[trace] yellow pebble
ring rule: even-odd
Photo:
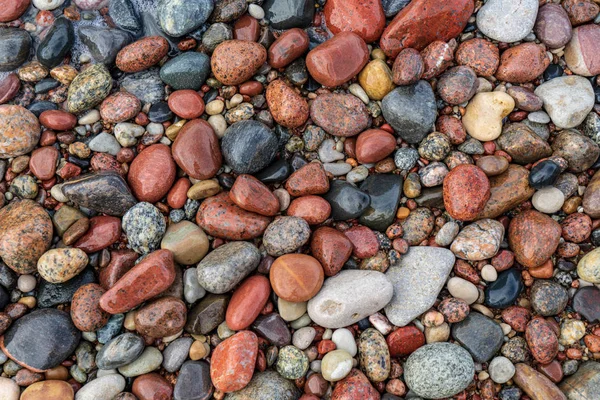
[[[217,194],[221,191],[221,187],[216,179],[209,179],[211,180],[206,180],[195,183],[187,192],[187,197],[193,200],[198,200],[207,198],[213,196]]]
[[[207,355],[207,351],[205,345],[204,347],[204,343],[198,341],[194,341],[191,346],[189,352],[190,359],[194,361],[199,360],[203,358]]]
[[[136,311],[129,311],[126,315],[126,316],[124,320],[124,326],[127,330],[134,331],[136,328],[135,321],[135,317]]]
[[[397,212],[396,217],[399,219],[403,219],[407,218],[410,213],[410,210],[406,207],[400,207]]]
[[[32,296],[28,296],[26,297],[22,297],[18,302],[22,304],[25,304],[28,308],[33,309],[36,305],[36,298]]]
[[[167,128],[165,133],[168,138],[173,142],[176,138],[179,132],[184,125],[187,121],[188,120],[183,119],[172,125]]]

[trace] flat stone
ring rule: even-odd
[[[96,363],[98,368],[106,370],[113,369],[126,365],[138,358],[142,353],[144,349],[144,340],[139,336],[128,332],[120,335],[114,338],[104,345],[96,355]]]
[[[255,364],[258,353],[258,340],[256,334],[250,331],[241,331],[221,342],[216,348],[211,355],[210,376],[215,388],[224,392],[233,392],[244,388],[250,381],[254,372]]]
[[[111,400],[125,389],[126,383],[125,379],[120,374],[112,373],[114,374],[105,375],[97,378],[85,384],[77,393],[76,400]]]
[[[210,376],[210,365],[204,361],[186,361],[181,367],[173,392],[174,400],[209,400],[213,392],[213,387]]]
[[[568,76],[558,77],[544,83],[536,88],[534,93],[542,99],[544,103],[544,108],[556,126],[564,129],[573,128],[581,124],[593,107],[594,103],[594,96],[593,89],[589,81],[583,77],[574,75]]]
[[[147,202],[140,202],[128,210],[123,217],[122,222],[122,226],[128,240],[128,244],[131,249],[142,255],[148,254],[155,250],[160,248],[160,244],[166,230],[166,223],[164,218],[159,209]]]
[[[399,263],[390,266],[386,273],[394,288],[394,295],[389,303],[385,308],[386,315],[393,324],[399,326],[406,325],[433,306],[451,271],[455,260],[454,256],[448,249],[429,247],[412,247],[409,252],[401,257]]]
[[[214,6],[213,0],[194,0],[190,1],[170,0],[161,0],[157,6],[158,21],[165,33],[174,37],[181,37],[193,31],[202,25],[209,17],[213,10]]]
[[[316,99],[311,102],[310,107],[310,115],[315,124],[319,126],[331,135],[347,137],[356,135],[366,129],[370,124],[371,120],[364,103],[355,96],[349,94],[333,93],[319,94]]]
[[[282,2],[277,0],[266,0],[262,6],[265,13],[265,19],[269,21],[273,29],[284,30],[292,28],[305,28],[309,26],[313,19],[314,11],[314,0],[286,0]]]
[[[522,363],[515,364],[516,372],[513,378],[516,385],[520,388],[533,400],[543,400],[548,399],[567,400],[567,398],[563,392],[549,379],[547,377],[526,364]]]
[[[455,255],[459,258],[472,261],[477,261],[487,259],[493,257],[498,251],[504,236],[504,226],[497,221],[490,219],[483,219],[474,222],[462,229],[458,235],[454,240],[450,248]]]
[[[540,266],[550,258],[558,246],[561,234],[561,228],[559,224],[550,217],[537,211],[529,210],[518,215],[511,221],[508,232],[508,242],[515,255],[516,260],[523,265],[529,268],[534,268]]]
[[[590,398],[597,398],[600,394],[600,363],[592,361],[587,361],[580,365],[576,373],[566,378],[559,387],[561,391],[565,394],[568,399],[577,400],[584,400]]]
[[[12,28],[6,28],[2,27],[0,30],[0,71],[4,72],[13,70],[21,66],[29,58],[32,41],[31,37],[28,32],[22,29]],[[28,1],[26,7],[28,6]]]
[[[214,330],[225,320],[226,308],[228,300],[228,296],[224,295],[218,295],[210,294],[192,308],[188,314],[187,322],[185,327],[185,331],[194,334],[207,334]]]
[[[534,26],[538,10],[538,3],[534,0],[528,0],[517,3],[512,2],[508,0],[490,0],[477,12],[477,26],[483,34],[497,41],[509,43],[519,41],[526,37],[530,33]]]
[[[160,69],[160,76],[161,80],[176,90],[189,89],[198,91],[210,73],[210,59],[206,54],[198,52],[186,52],[167,61]]]
[[[462,321],[452,325],[452,337],[471,353],[474,360],[481,363],[489,361],[500,349],[504,341],[504,335],[501,326],[493,320],[477,312],[472,312]]]
[[[267,315],[258,317],[252,324],[252,329],[259,335],[272,344],[279,347],[287,345],[291,343],[292,336],[286,321],[277,313],[272,313]]]

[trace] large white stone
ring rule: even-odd
[[[538,0],[488,0],[478,12],[476,18],[478,29],[485,35],[495,40],[509,43],[521,40],[527,36],[532,30],[536,20],[539,5]]]
[[[75,400],[111,400],[119,393],[124,390],[126,383],[124,378],[118,374],[110,374],[95,379],[87,383],[76,393]]]
[[[544,108],[556,126],[564,129],[576,127],[582,123],[594,106],[595,98],[593,88],[589,80],[583,77],[573,75],[555,78],[537,87],[534,93],[542,99],[544,103]]]
[[[65,1],[66,0],[32,0],[33,6],[40,10],[53,10],[61,6]]]

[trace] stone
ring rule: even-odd
[[[377,330],[373,328],[369,328],[362,332],[358,340],[359,364],[363,367],[368,378],[374,382],[379,382],[383,381],[389,377],[391,367],[390,358],[390,353],[384,336]]]
[[[282,33],[268,49],[268,63],[274,68],[281,68],[285,67],[295,60],[302,56],[308,49],[309,45],[309,38],[305,31],[299,28],[292,28]]]
[[[120,82],[121,88],[136,96],[142,102],[154,104],[163,100],[165,87],[159,75],[159,70],[155,68],[131,74],[127,74]]]
[[[561,234],[561,230],[560,225],[548,216],[533,210],[529,210],[518,215],[511,221],[508,232],[508,240],[518,262],[527,267],[532,268],[538,267],[548,260],[557,248]]]
[[[600,257],[600,252],[595,249],[590,252],[580,259],[577,265],[577,272],[580,278],[587,282],[594,283],[600,283],[600,270],[598,260],[599,255]]]
[[[332,209],[328,201],[319,196],[311,195],[306,196],[302,196],[291,201],[290,205],[286,211],[287,215],[303,218],[309,225],[317,225],[322,223],[330,217]]]
[[[208,253],[209,245],[208,239],[203,230],[190,221],[181,221],[177,223],[169,225],[161,242],[161,248],[169,250],[173,253],[175,262],[184,265],[190,265],[198,263]]]
[[[104,345],[96,355],[96,363],[99,369],[107,370],[121,367],[130,363],[137,359],[142,353],[144,349],[144,343],[141,337],[132,333],[126,332],[112,339]]]
[[[32,39],[28,32],[22,29],[12,28],[4,28],[0,28],[0,71],[5,72],[14,70],[19,67],[28,60],[30,53],[32,43]],[[28,6],[28,1],[25,10]]]
[[[565,394],[568,399],[583,400],[586,398],[593,398],[599,396],[600,394],[599,388],[600,366],[597,362],[587,361],[580,365],[575,374],[566,378],[559,387],[561,391]]]
[[[410,143],[419,143],[433,128],[437,114],[437,109],[435,101],[435,96],[431,87],[426,81],[419,81],[412,85],[399,87],[393,90],[383,98],[381,107],[383,115],[386,120],[398,133],[403,139]]]
[[[0,80],[0,104],[3,104],[13,99],[17,94],[20,88],[21,84],[17,74],[13,73],[9,73],[7,76]]]
[[[383,33],[380,40],[380,47],[388,57],[394,57],[405,48],[414,48],[420,51],[434,41],[447,41],[459,35],[462,31],[473,12],[474,5],[471,1],[461,0],[445,3],[441,3],[431,0],[419,0],[411,3],[400,11],[386,28]],[[427,25],[427,29],[420,28]]]
[[[455,219],[466,221],[475,219],[483,209],[490,196],[490,183],[484,171],[476,166],[468,164],[463,164],[453,169],[444,179],[443,185],[444,205],[449,214]]]
[[[36,55],[37,60],[43,65],[48,68],[52,68],[59,65],[63,60],[65,56],[71,49],[75,40],[74,28],[72,22],[66,18],[57,18],[49,29],[37,48]]]
[[[91,283],[80,286],[74,293],[71,304],[71,319],[76,327],[83,332],[94,332],[106,325],[108,322],[110,315],[101,309],[99,305],[100,297],[106,292],[101,286],[95,283]]]
[[[539,8],[537,17],[534,28],[535,35],[542,43],[552,49],[560,48],[566,45],[572,37],[572,27],[567,13],[564,8],[557,4],[552,3],[548,3]]]
[[[228,195],[234,203],[245,210],[267,216],[273,216],[279,212],[279,201],[267,186],[251,175],[243,174],[237,177]]]
[[[535,360],[542,364],[547,364],[551,362],[558,353],[558,339],[551,325],[543,318],[538,316],[532,319],[528,324],[525,332],[527,343]]]
[[[100,113],[103,121],[110,123],[117,123],[126,121],[134,118],[139,112],[141,108],[141,103],[135,96],[126,92],[117,92],[103,100],[100,109]]]
[[[285,320],[284,320],[276,313],[273,313],[263,316],[262,315],[257,318],[252,325],[252,329],[254,330],[262,337],[272,344],[281,347],[290,344],[292,336]]]
[[[163,352],[163,360],[162,367],[168,372],[172,373],[181,369],[188,356],[190,348],[194,340],[190,337],[180,337],[169,344]]]
[[[176,166],[171,155],[171,149],[167,146],[163,144],[155,144],[144,149],[131,163],[128,175],[128,182],[133,193],[139,201],[145,202],[154,203],[162,199],[167,193],[175,181]]]
[[[93,253],[109,246],[117,241],[121,235],[121,222],[117,217],[103,216],[96,216],[89,219],[88,228],[86,232],[74,243],[74,247],[82,250],[87,253]]]
[[[368,63],[359,74],[358,79],[361,86],[366,92],[370,99],[376,100],[380,100],[392,90],[393,90],[395,86],[392,79],[392,72],[383,60],[376,59]]]
[[[331,217],[335,220],[345,220],[357,218],[369,207],[371,199],[369,195],[347,182],[336,180],[331,183],[330,190],[325,194],[324,198],[331,206]]]
[[[465,389],[471,383],[475,371],[473,360],[467,350],[455,344],[447,343],[436,343],[423,346],[410,355],[404,367],[404,378],[407,386],[419,396],[427,398],[438,398],[451,397]]]
[[[143,71],[157,64],[167,54],[169,47],[168,41],[163,36],[149,36],[141,39],[126,46],[118,52],[115,62],[117,67],[122,71],[132,73]]]
[[[131,42],[131,35],[118,29],[112,29],[104,27],[99,27],[91,25],[82,25],[78,27],[78,36],[82,43],[86,45],[95,61],[107,65],[113,64],[119,51]]]
[[[597,218],[600,214],[600,191],[598,191],[600,179],[600,174],[594,174],[588,185],[584,194],[582,203],[584,210],[586,214],[593,218]]]
[[[306,65],[310,74],[316,81],[325,86],[330,87],[338,86],[346,82],[359,73],[368,62],[369,53],[365,42],[360,36],[352,32],[340,32],[325,42],[321,44],[309,52],[306,58]]]
[[[563,76],[548,81],[537,87],[534,92],[538,96],[544,101],[544,108],[556,126],[564,129],[576,127],[582,123],[594,104],[594,99],[593,90],[589,81],[583,77],[577,76]]]
[[[187,89],[185,90],[179,90],[172,93],[168,99],[168,106],[176,115],[184,119],[192,119],[200,117],[203,113],[205,108],[204,102],[201,96],[193,90]]]
[[[187,309],[184,302],[177,298],[169,296],[165,296],[146,304],[135,313],[135,325],[136,331],[145,336],[156,338],[161,338],[171,336],[182,330],[186,322],[187,313]]]
[[[25,400],[34,400],[43,398],[49,400],[57,400],[61,399],[72,400],[74,399],[74,394],[73,389],[69,383],[59,380],[48,379],[44,381],[34,383],[26,387],[22,393],[20,399]],[[9,395],[8,400],[12,399]]]
[[[233,289],[236,285],[258,266],[260,259],[260,255],[257,248],[249,242],[230,242],[219,247],[211,252],[199,263],[197,268],[198,280],[201,286],[205,288],[208,292],[220,294],[228,292]]]
[[[450,278],[447,284],[447,288],[451,295],[454,297],[464,301],[468,304],[472,304],[475,303],[479,296],[479,292],[477,288],[474,284],[467,280],[460,277],[455,276],[455,277]]]
[[[274,133],[265,125],[260,122],[253,120],[247,120],[234,123],[226,130],[221,146],[223,156],[228,165],[236,172],[240,174],[244,173],[251,174],[259,171],[269,165],[273,160],[278,147],[278,141]]]
[[[497,92],[480,92],[473,97],[467,106],[465,115],[463,116],[462,121],[469,135],[478,140],[483,141],[489,141],[497,139],[500,135],[502,131],[502,119],[508,115],[515,107],[515,103],[512,97],[506,93],[495,91]]]
[[[65,283],[57,284],[53,284],[43,280],[41,280],[37,288],[37,298],[38,306],[42,308],[52,307],[59,304],[71,302],[72,297],[79,287],[95,281],[94,272],[92,268],[87,268],[78,275]]]
[[[116,26],[136,36],[140,34],[143,28],[142,26],[142,22],[138,13],[131,0],[118,0],[109,2],[108,6],[109,8],[109,14]]]
[[[135,379],[132,386],[132,392],[139,400],[148,400],[152,399],[156,396],[162,396],[168,398],[172,396],[173,392],[171,384],[163,377],[156,373],[151,373],[147,374],[144,374]]]
[[[555,282],[542,280],[536,280],[531,290],[531,302],[534,310],[539,314],[543,316],[551,316],[560,314],[564,309],[568,301],[568,295],[566,290],[559,284]]]
[[[254,372],[255,364],[258,353],[258,341],[256,335],[250,331],[241,331],[220,343],[214,350],[212,354],[210,366],[210,376],[216,389],[227,393],[236,391],[244,388],[250,381]]]
[[[52,249],[47,251],[38,259],[37,266],[38,272],[42,278],[51,283],[62,283],[72,278],[80,273],[86,266],[88,262],[88,256],[81,249],[63,248],[61,249]]]
[[[20,318],[13,323],[0,339],[0,349],[12,360],[24,367],[34,372],[43,372],[57,366],[73,353],[80,340],[80,332],[76,329],[67,313],[54,309],[38,309]],[[30,345],[35,342],[35,346]]]
[[[147,202],[141,202],[128,210],[123,217],[122,223],[123,230],[127,236],[129,247],[133,250],[140,254],[148,254],[160,247],[161,240],[165,233],[166,225],[164,218],[158,208]]]
[[[95,64],[85,70],[77,75],[69,87],[67,101],[67,108],[69,112],[77,114],[90,109],[101,103],[109,94],[113,83],[112,78],[107,68],[102,64]]]
[[[17,1],[12,1],[9,3],[7,3],[5,7],[0,14],[0,22],[9,22],[14,20],[20,17],[28,8],[30,4],[30,0],[19,0]]]
[[[314,0],[287,0],[283,2],[275,0],[267,0],[261,5],[265,13],[265,18],[270,24],[273,29],[284,30],[292,28],[306,28],[311,24],[314,14]]]
[[[585,171],[595,163],[600,155],[600,147],[591,139],[574,131],[568,130],[562,130],[556,137],[552,144],[553,156],[562,157],[567,161],[569,171],[577,173]]]
[[[361,191],[368,194],[371,200],[369,205],[359,218],[359,222],[363,225],[375,230],[383,231],[394,221],[402,191],[402,180],[400,176],[391,174],[370,175],[360,186]]]
[[[452,337],[471,353],[474,361],[483,363],[489,361],[497,353],[504,342],[504,335],[501,327],[493,320],[477,312],[472,312],[462,321],[452,325]]]
[[[449,104],[461,104],[471,99],[475,94],[478,88],[478,82],[476,74],[470,67],[464,66],[458,66],[446,71],[440,78],[438,82],[437,90],[441,98]]]
[[[392,79],[395,84],[400,85],[411,85],[416,83],[420,79],[424,72],[424,62],[422,56],[417,50],[410,48],[406,48],[399,53],[394,62],[392,72]]]
[[[262,276],[256,275],[248,278],[235,290],[227,308],[226,317],[227,326],[233,330],[240,330],[248,328],[260,314],[267,302],[271,291],[268,279]]]
[[[310,116],[314,123],[325,130],[329,134],[336,136],[348,137],[356,135],[370,126],[371,122],[366,106],[362,101],[353,95],[338,93],[319,94],[316,99],[311,102],[310,109]]]
[[[495,76],[502,81],[517,83],[524,83],[533,80],[544,72],[550,63],[550,59],[548,57],[544,46],[537,45],[533,43],[524,43],[505,50],[502,54],[499,67]]]
[[[174,388],[173,395],[175,400],[208,400],[213,392],[213,386],[210,377],[210,366],[207,362],[201,361],[187,361],[182,365]]]
[[[504,308],[512,306],[524,288],[520,272],[513,268],[512,268],[500,273],[497,280],[489,284],[485,291],[485,304],[490,307],[497,308]]]
[[[308,241],[311,232],[308,223],[303,219],[298,217],[282,216],[270,224],[265,231],[263,235],[263,245],[268,254],[275,257],[294,252]]]
[[[130,363],[118,368],[119,373],[125,377],[128,378],[134,377],[146,374],[159,368],[163,360],[162,353],[155,347],[147,346],[140,356]]]
[[[293,173],[288,179],[285,185],[285,189],[289,192],[290,195],[298,197],[299,196],[308,195],[323,194],[328,192],[330,187],[329,180],[322,164],[318,162],[312,162],[303,166]]]
[[[518,387],[520,388],[533,400],[553,399],[560,400],[567,400],[567,398],[552,381],[526,364],[522,363],[515,364],[516,371],[513,380]]]
[[[588,76],[592,76],[600,73],[600,61],[597,56],[598,46],[597,41],[600,36],[600,28],[595,24],[588,24],[573,29],[573,33],[571,38],[564,50],[564,55],[567,65],[571,71],[578,75]]]
[[[352,253],[353,247],[352,242],[341,232],[335,229],[328,227],[321,227],[313,232],[311,243],[311,253],[321,264],[324,270],[325,276],[334,276],[341,270],[343,266],[350,257]]]
[[[5,264],[17,273],[24,274],[36,271],[37,260],[49,249],[52,240],[53,230],[52,223],[47,213],[37,202],[26,200],[15,201],[0,209],[0,256]]]
[[[490,178],[490,191],[491,195],[479,217],[480,218],[495,218],[514,208],[514,207],[527,200],[533,195],[535,191],[529,184],[529,171],[523,167],[515,164],[510,164],[505,172],[499,175]]]
[[[120,375],[116,373],[112,373],[112,374],[101,376],[85,384],[77,393],[76,400],[110,400],[112,399],[125,389],[126,383],[125,379]]]
[[[186,2],[179,0],[161,0],[157,5],[157,11],[158,21],[163,31],[167,34],[174,37],[181,37],[195,30],[207,21],[214,8],[214,4],[213,0],[195,0]]]
[[[216,47],[211,58],[211,69],[216,78],[222,83],[226,85],[236,85],[249,80],[267,59],[267,52],[263,46],[254,42],[238,40],[229,40],[223,42]]]
[[[157,250],[146,257],[126,273],[100,298],[100,306],[106,311],[112,314],[122,313],[131,309],[145,301],[163,292],[170,287],[175,278],[175,273],[173,257],[172,253],[167,250]]]
[[[278,79],[271,82],[268,86],[265,95],[270,111],[275,121],[282,126],[289,128],[297,128],[304,124],[308,118],[309,114],[309,110],[307,102],[298,94],[281,80]]]
[[[448,249],[429,247],[413,247],[401,258],[399,263],[391,265],[387,271],[386,276],[394,286],[394,295],[389,303],[385,308],[386,315],[392,324],[399,326],[404,326],[433,306],[449,275],[455,259],[452,253]]]
[[[382,160],[395,150],[396,140],[394,136],[384,130],[378,129],[370,129],[361,133],[358,137],[356,143],[356,157],[359,162],[363,164],[371,163],[375,163]]]
[[[538,4],[535,0],[531,0],[515,3],[505,0],[493,0],[488,2],[481,8],[477,14],[477,26],[483,34],[497,41],[509,43],[519,41],[526,37],[534,27],[538,10]]]
[[[286,379],[298,379],[303,377],[309,369],[309,361],[305,353],[294,346],[285,346],[279,350],[276,366],[277,372]]]
[[[434,218],[432,212],[428,208],[420,207],[410,213],[406,219],[402,222],[403,232],[403,239],[406,240],[409,245],[416,246],[425,240],[432,233],[434,226]]]
[[[172,152],[175,162],[187,173],[192,177],[196,179],[205,179],[212,178],[221,166],[222,162],[222,157],[217,138],[212,128],[206,121],[199,119],[195,119],[185,124],[178,134],[172,146]]]
[[[501,149],[510,155],[515,163],[520,164],[527,164],[532,163],[542,158],[552,155],[552,150],[548,143],[541,138],[532,130],[524,124],[520,123],[514,123],[505,126],[500,137],[498,138],[497,142]]]
[[[338,0],[334,0],[326,4],[324,11],[325,20],[328,28],[334,34],[344,31],[348,31],[356,33],[364,40],[368,43],[376,41],[381,35],[385,27],[385,17],[382,5],[380,1],[372,1],[362,2],[358,1],[350,2],[343,2]]]
[[[40,126],[35,115],[23,107],[16,105],[6,105],[0,105],[0,158],[7,158],[16,157],[30,152],[37,145],[40,138]]]
[[[194,307],[190,311],[188,315],[187,323],[185,327],[185,331],[194,334],[201,334],[206,335],[218,327],[225,319],[226,307],[228,299],[228,296],[222,295],[216,295],[210,294],[203,299]]]
[[[336,382],[346,377],[352,371],[352,358],[349,353],[343,350],[334,350],[327,353],[323,358],[321,364],[321,372],[324,379],[330,382]]]
[[[278,373],[272,370],[267,370],[263,372],[256,372],[247,386],[238,391],[225,394],[225,400],[295,400],[300,397],[300,392],[296,387],[292,381],[284,378]]]
[[[277,258],[270,268],[270,280],[272,288],[277,295],[287,301],[294,302],[308,301],[316,295],[323,285],[324,275],[323,269],[320,263],[313,257],[302,254],[286,254]]]
[[[206,54],[192,51],[184,53],[169,60],[160,68],[160,79],[171,87],[176,90],[181,90],[188,89],[196,91],[200,89],[202,85],[208,77],[210,73],[210,59]]]
[[[321,290],[308,303],[308,314],[312,320],[321,326],[328,328],[339,328],[351,325],[375,313],[389,303],[393,294],[393,288],[387,277],[382,272],[367,270],[344,270],[333,276],[326,279]]]
[[[593,286],[586,286],[578,289],[573,298],[572,304],[575,311],[583,316],[587,321],[592,322],[597,321],[600,317],[600,311],[597,300],[600,296],[600,290]]]
[[[504,226],[496,220],[488,219],[480,219],[462,229],[458,235],[454,240],[450,248],[455,255],[459,258],[471,261],[478,261],[487,259],[493,257],[498,251],[504,236]]]

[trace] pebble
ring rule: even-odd
[[[281,3],[274,0],[267,0],[263,3],[262,7],[265,12],[265,19],[269,21],[273,29],[284,30],[297,27],[300,28],[305,28],[309,26],[313,19],[314,13],[314,2],[310,0],[297,0],[287,3]]]
[[[462,121],[468,133],[474,138],[481,141],[488,141],[497,139],[502,132],[502,119],[508,115],[515,107],[515,102],[511,96],[502,92],[483,92],[475,95],[468,105]]]
[[[226,319],[227,325],[230,329],[235,330],[247,329],[258,316],[266,304],[271,291],[268,279],[262,276],[252,276],[244,281],[235,291],[229,303],[226,314]]]
[[[108,95],[112,87],[112,78],[107,68],[102,64],[95,64],[79,74],[72,81],[68,91],[67,106],[69,112],[76,114],[90,109],[101,103]]]
[[[210,368],[209,364],[203,361],[186,361],[181,367],[173,392],[174,399],[178,400],[199,399],[205,399],[210,397],[213,392],[213,386],[210,377]]]
[[[529,186],[529,171],[522,167],[517,165],[511,164],[505,172],[490,179],[490,198],[479,217],[482,218],[495,218],[524,201],[529,199],[534,194],[535,190]]]
[[[395,86],[392,77],[392,72],[385,62],[379,59],[375,59],[367,64],[358,75],[358,80],[361,86],[370,99],[375,100],[382,100]]]
[[[265,125],[257,121],[250,120],[237,122],[227,128],[221,147],[224,159],[231,168],[238,173],[245,173],[252,174],[262,169],[271,163],[274,159],[276,150],[278,146],[278,141],[273,132]]]
[[[541,317],[534,317],[528,324],[525,332],[527,343],[535,360],[540,363],[547,364],[551,362],[558,353],[558,339],[551,325],[546,320]]]
[[[333,350],[325,355],[321,363],[321,372],[324,379],[330,382],[336,382],[346,377],[352,369],[352,358],[345,350]]]
[[[593,165],[600,155],[600,147],[591,139],[576,132],[565,130],[558,135],[552,145],[553,155],[564,158],[568,164],[568,170],[572,172],[582,172]]]
[[[564,57],[568,67],[576,74],[584,76],[591,76],[600,72],[600,68],[596,65],[598,61],[597,56],[597,39],[600,35],[600,30],[596,24],[588,24],[573,29],[573,33],[571,39],[564,49]]]
[[[565,395],[544,375],[523,363],[517,363],[515,366],[515,374],[513,377],[515,384],[534,400],[539,400],[547,398],[554,398],[562,400],[566,399]]]
[[[536,210],[548,214],[552,214],[558,212],[562,207],[564,203],[565,199],[564,194],[558,189],[554,187],[548,187],[537,190],[532,199],[532,203]]]
[[[468,304],[473,304],[477,300],[479,296],[479,292],[476,286],[472,283],[462,278],[458,277],[453,277],[448,281],[447,286],[448,290],[453,297],[464,300]]]
[[[281,80],[275,80],[268,85],[266,92],[266,97],[267,103],[275,121],[281,125],[290,128],[296,128],[304,124],[309,115],[309,110],[308,105],[305,100]]]
[[[444,205],[449,214],[455,219],[464,221],[472,220],[476,218],[483,209],[490,196],[490,186],[489,181],[484,171],[478,167],[468,164],[460,165],[447,174],[443,181],[444,193]],[[460,193],[460,196],[456,196],[455,193]]]
[[[14,28],[2,27],[0,30],[0,49],[2,50],[0,58],[0,71],[4,72],[14,70],[26,62],[29,57],[32,41],[31,36],[25,30]],[[24,9],[20,10],[19,15],[28,7],[29,2],[27,2]],[[0,16],[0,19],[4,19],[5,17]],[[17,11],[13,9],[12,11]]]
[[[310,104],[310,116],[314,123],[331,135],[347,137],[356,135],[366,129],[370,124],[370,117],[364,104],[356,97],[351,95],[334,93],[330,94],[321,94]]]
[[[276,367],[277,372],[283,377],[287,379],[297,379],[304,376],[308,370],[309,364],[307,356],[299,349],[293,346],[285,346],[280,349],[277,360]]]
[[[80,389],[77,393],[76,400],[93,400],[91,399],[107,400],[111,399],[125,389],[126,381],[121,375],[114,373],[112,374],[99,377],[89,382]]]
[[[309,347],[316,335],[316,330],[311,327],[303,327],[294,332],[292,336],[292,344],[301,350],[304,350]]]
[[[538,13],[534,28],[534,32],[539,40],[551,49],[557,49],[566,45],[572,37],[572,27],[567,13],[564,8],[557,4],[549,3],[540,7]]]
[[[178,0],[160,0],[157,5],[157,14],[159,23],[164,32],[173,37],[181,37],[193,31],[202,25],[210,16],[214,8],[214,4],[213,0],[194,0],[186,2]]]
[[[538,11],[538,2],[531,0],[524,1],[517,4],[506,0],[490,0],[477,12],[477,26],[482,33],[492,39],[502,42],[510,43],[519,41],[525,38],[533,29]]]
[[[553,79],[544,83],[536,88],[534,93],[542,99],[544,104],[544,109],[557,127],[565,129],[575,127],[582,123],[594,104],[594,99],[593,90],[588,80],[579,76],[566,76]]]
[[[490,378],[496,383],[502,384],[508,382],[514,375],[516,371],[515,367],[510,360],[502,356],[494,357],[489,364],[489,370]]]
[[[188,355],[191,344],[192,346],[193,338],[183,337],[185,338],[179,338],[175,340],[168,345],[163,352],[163,358],[162,367],[168,372],[172,373],[184,368],[182,367]]]
[[[268,49],[268,63],[274,68],[281,68],[285,67],[303,55],[309,47],[309,38],[304,30],[297,28],[292,28],[282,33]]]
[[[160,247],[171,251],[176,262],[183,265],[190,265],[195,264],[202,260],[208,252],[209,246],[209,242],[207,237],[203,230],[193,223],[188,221],[182,221],[175,224],[169,225],[162,239]]]
[[[162,353],[155,347],[148,346],[144,350],[141,355],[129,364],[119,367],[118,370],[120,374],[127,378],[135,377],[146,374],[159,368],[163,360]]]
[[[522,291],[524,286],[521,278],[521,274],[515,269],[511,268],[499,274],[498,279],[490,284],[485,291],[485,304],[490,307],[497,308],[504,308],[512,306]]]
[[[156,338],[161,338],[171,336],[182,330],[186,322],[187,313],[187,309],[184,302],[172,296],[166,296],[145,305],[135,313],[135,325],[136,331],[145,336]]]
[[[362,332],[358,340],[359,356],[359,365],[362,365],[368,378],[374,382],[381,382],[385,380],[389,377],[391,367],[390,358],[390,353],[384,336],[377,330],[372,327]]]
[[[196,91],[200,89],[202,85],[208,77],[210,73],[210,59],[206,54],[198,52],[186,52],[167,61],[160,69],[160,80],[176,90],[192,90]]]
[[[300,392],[291,380],[283,378],[277,371],[267,370],[263,372],[256,372],[249,383],[241,390],[234,392],[228,393],[225,398],[229,400],[263,399],[286,400],[293,400],[300,397]]]
[[[501,327],[493,320],[477,312],[472,312],[462,321],[452,325],[452,337],[465,348],[469,351],[475,362],[488,362],[498,351],[504,342],[504,335]]]
[[[530,210],[522,213],[517,216],[511,221],[508,232],[508,240],[517,260],[523,265],[530,268],[534,268],[543,264],[554,253],[559,242],[561,229],[559,224],[549,217],[536,211]]]
[[[484,260],[493,257],[498,251],[504,236],[504,226],[497,221],[489,219],[481,219],[462,229],[452,243],[450,248],[455,255],[459,258],[471,261],[475,261]]]
[[[216,389],[225,392],[233,392],[244,388],[250,381],[252,377],[258,352],[258,341],[256,336],[253,332],[247,331],[241,331],[220,343],[215,349],[212,355],[210,367],[210,377]]]
[[[594,283],[600,283],[600,271],[599,264],[597,261],[600,256],[600,252],[595,249],[590,252],[580,259],[577,265],[577,272],[580,278],[587,282]]]
[[[160,243],[165,233],[166,225],[164,218],[158,209],[150,203],[145,202],[141,202],[128,210],[123,217],[122,224],[123,230],[127,236],[130,248],[140,254],[148,254],[160,247]]]
[[[249,80],[267,59],[267,53],[264,47],[254,42],[238,40],[229,40],[223,42],[216,47],[211,58],[211,69],[216,78],[222,83],[226,85],[236,85]]]

